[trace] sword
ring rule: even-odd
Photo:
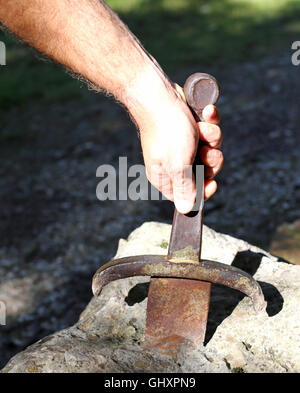
[[[186,339],[196,344],[204,342],[210,298],[211,283],[207,281],[198,281],[186,279],[151,278],[148,297],[146,326],[145,337],[150,346],[169,352],[179,346]],[[184,215],[179,213],[175,207],[172,228],[167,257],[172,262],[187,262],[200,263],[202,235],[202,217],[204,202],[204,175],[197,181],[197,200],[198,208],[195,212],[195,205],[192,213]],[[216,79],[209,74],[195,73],[188,78],[184,86],[184,92],[187,103],[192,111],[196,121],[203,120],[202,111],[206,105],[216,103],[219,96],[219,88]],[[201,164],[199,157],[199,145],[194,166]]]
[[[224,285],[240,291],[251,298],[255,311],[261,311],[266,305],[260,286],[249,274],[235,267],[213,261],[201,260],[202,222],[202,215],[204,203],[204,176],[197,183],[197,210],[185,215],[181,214],[175,209],[167,256],[151,255],[132,256],[113,260],[98,269],[93,278],[92,289],[95,296],[99,296],[104,286],[115,280],[133,276],[151,276],[148,298],[145,334],[145,348],[149,348],[171,356],[175,355],[180,347],[186,342],[196,346],[204,342],[209,306],[211,283]],[[196,73],[189,77],[184,86],[184,93],[188,104],[193,113],[196,120],[202,119],[202,111],[206,105],[215,103],[219,95],[219,90],[216,80],[210,74]]]

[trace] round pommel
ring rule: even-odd
[[[184,85],[184,93],[188,104],[192,109],[199,119],[202,120],[202,112],[205,106],[210,104],[214,104],[217,102],[219,95],[219,87],[215,78],[209,74],[203,73],[195,73],[190,76],[186,81]]]

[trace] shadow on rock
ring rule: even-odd
[[[210,306],[208,317],[207,330],[204,345],[205,345],[210,341],[219,325],[231,314],[239,303],[245,296],[243,293],[221,285],[212,284]],[[232,265],[244,271],[253,276],[259,268],[263,254],[254,252],[247,250],[248,251],[238,252],[233,260]],[[267,306],[266,310],[269,317],[271,317],[277,314],[281,311],[284,301],[279,291],[271,284],[259,281],[265,299],[267,303]]]
[[[204,345],[208,343],[213,336],[217,328],[234,310],[239,303],[245,296],[244,294],[238,291],[222,285],[213,284],[211,290],[210,308],[209,309],[206,335]],[[263,254],[253,252],[249,250],[237,253],[233,261],[232,265],[244,271],[253,276],[259,268]],[[267,304],[266,310],[270,318],[281,311],[284,301],[279,291],[271,284],[264,282],[259,282]],[[126,303],[130,306],[143,301],[148,295],[149,283],[141,283],[136,285],[129,291],[128,295],[125,299]]]
[[[134,304],[142,302],[148,295],[148,292],[150,283],[140,283],[136,285],[129,291],[127,298],[126,296],[125,301],[129,306],[133,306]]]

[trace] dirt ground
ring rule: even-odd
[[[125,111],[112,101],[98,94],[91,93],[84,99],[72,100],[46,107],[42,105],[27,109],[17,108],[1,113],[2,135],[11,135],[1,140],[0,193],[1,202],[0,219],[0,299],[7,305],[7,326],[0,326],[0,366],[4,365],[13,354],[40,338],[74,323],[92,295],[90,287],[93,272],[115,254],[119,238],[126,238],[131,231],[145,221],[159,221],[171,223],[173,207],[168,201],[98,201],[96,197],[96,168],[103,163],[118,167],[119,156],[128,156],[128,165],[142,163],[141,149],[135,129]],[[222,69],[203,69],[198,65],[177,75],[176,80],[182,82],[190,73],[198,70],[213,73],[218,80],[221,88],[220,108],[224,141],[223,148],[225,160],[224,167],[218,178],[219,186],[218,192],[205,206],[205,224],[219,231],[233,235],[268,249],[278,226],[300,219],[300,158],[299,154],[300,138],[299,126],[300,68],[291,64],[289,52],[278,55]],[[17,132],[22,129],[22,138]]]

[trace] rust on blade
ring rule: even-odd
[[[198,212],[194,212],[187,215],[180,214],[175,208],[169,246],[168,253],[168,259],[181,260],[193,260],[198,263],[200,257],[201,251],[202,229],[202,208]],[[203,199],[203,184],[202,188],[198,190],[198,196],[200,193],[200,199]],[[202,186],[198,183],[198,187]]]
[[[198,264],[193,261],[187,262],[173,262],[168,260],[167,257],[160,255],[140,255],[142,256],[125,257],[111,261],[98,269],[93,278],[92,289],[95,296],[99,296],[104,286],[115,280],[136,276],[148,276],[160,278],[174,278],[182,280],[176,280],[181,290],[184,284],[191,285],[186,283],[204,281],[208,283],[214,283],[223,285],[239,291],[248,296],[252,301],[255,312],[258,312],[264,309],[266,305],[263,294],[259,285],[253,277],[245,272],[233,266],[209,260],[201,260]],[[180,302],[181,296],[181,291],[179,297],[173,301]],[[165,302],[166,307],[170,307],[169,302]],[[167,298],[170,299],[169,293]]]
[[[172,278],[168,279],[156,278],[156,274],[151,274],[152,278],[150,284],[148,296],[146,324],[145,336],[146,342],[146,346],[160,352],[169,350],[168,354],[172,356],[176,348],[173,337],[176,336],[177,350],[181,347],[183,342],[188,340],[195,345],[204,342],[206,329],[210,298],[211,283],[200,280],[187,279],[189,274],[186,269],[188,264],[199,268],[199,261],[201,249],[202,221],[202,208],[198,212],[187,215],[182,215],[175,209],[167,259],[172,263],[176,265],[177,269],[168,266],[175,274],[175,270],[182,271],[183,275],[179,278]],[[200,200],[203,199],[203,188],[200,192]]]
[[[176,278],[161,278],[152,280],[149,290],[148,296],[147,313],[147,329],[145,337],[147,346],[158,349],[162,352],[163,348],[168,355],[186,340],[198,345],[204,341],[206,328],[206,324],[209,307],[209,298],[206,291],[210,289],[210,283],[206,282]],[[174,291],[178,294],[180,290],[180,296],[173,297]],[[165,315],[160,312],[164,310]],[[176,341],[174,343],[174,337],[176,337]],[[174,321],[174,315],[177,317]]]

